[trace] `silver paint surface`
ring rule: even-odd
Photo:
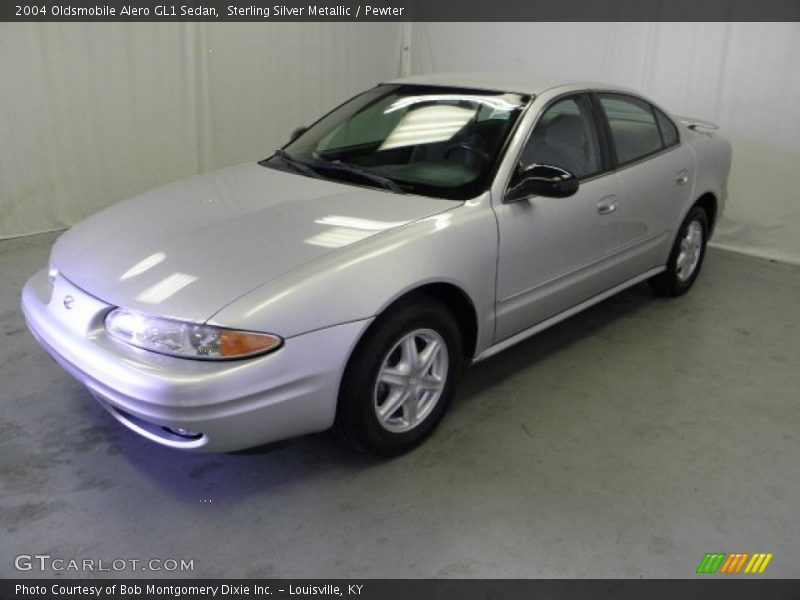
[[[704,193],[714,193],[722,214],[726,197],[731,148],[723,137],[696,132],[679,123],[680,145],[582,184],[576,196],[561,199],[535,198],[505,205],[504,194],[522,148],[539,115],[552,100],[571,92],[618,88],[597,85],[525,86],[507,88],[537,94],[515,130],[491,188],[466,202],[388,193],[382,190],[309,178],[249,163],[169,185],[106,209],[66,232],[55,245],[50,264],[60,272],[51,286],[45,269],[31,279],[23,291],[23,306],[29,327],[53,356],[112,409],[159,426],[200,430],[207,436],[201,445],[163,443],[195,451],[225,451],[325,429],[332,424],[341,375],[353,349],[372,319],[398,298],[428,283],[448,284],[460,290],[472,303],[477,321],[477,338],[472,357],[488,356],[575,311],[664,268],[678,226],[693,203]],[[286,345],[271,355],[232,363],[207,363],[157,355],[110,340],[103,330],[102,318],[115,306],[187,320],[281,335]],[[492,79],[463,79],[460,85],[493,88]],[[422,77],[412,80],[433,85],[453,83],[451,78]],[[617,209],[601,215],[597,207],[610,201]],[[74,296],[73,310],[64,309],[64,296]],[[685,174],[689,182],[675,182]]]

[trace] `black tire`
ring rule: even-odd
[[[666,270],[658,275],[649,279],[649,283],[656,292],[665,296],[678,296],[684,294],[690,289],[700,272],[705,254],[709,230],[709,220],[705,209],[700,205],[695,205],[689,212],[678,230],[669,258]],[[692,252],[688,253],[689,259],[688,264],[681,259],[686,256],[685,249],[690,228],[702,235],[697,252],[696,261],[691,260]]]
[[[448,309],[435,299],[420,297],[396,306],[377,318],[355,349],[347,365],[340,388],[334,431],[347,445],[359,451],[380,456],[399,455],[417,446],[432,433],[445,413],[458,385],[463,367],[463,342],[458,324]],[[408,399],[385,417],[379,417],[379,409],[391,410],[390,398],[402,398],[404,393]],[[424,358],[430,355],[436,357],[425,371],[409,364],[422,365],[423,361],[406,360],[407,356]],[[384,379],[407,369],[409,374],[398,375],[405,383],[384,383]],[[443,381],[438,395],[424,387],[437,380]],[[415,410],[424,413],[416,424],[412,424],[419,414]]]

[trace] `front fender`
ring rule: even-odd
[[[490,344],[494,333],[495,275],[497,253],[497,226],[487,193],[483,197],[434,216],[387,231],[324,256],[257,288],[223,308],[209,319],[210,324],[256,331],[267,331],[289,338],[308,332],[377,315],[397,298],[427,283],[442,282],[456,285],[471,299],[476,311],[478,323],[477,352]]]

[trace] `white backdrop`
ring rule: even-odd
[[[398,76],[402,24],[314,23],[2,23],[0,33],[0,238],[63,228],[112,203],[164,183],[199,172],[264,157],[287,139],[291,130],[315,118],[353,94],[384,79]]]
[[[172,180],[220,167],[263,157],[284,141],[295,126],[306,123],[357,91],[409,69],[415,73],[460,70],[504,70],[529,72],[533,78],[610,81],[639,89],[675,112],[718,122],[735,149],[729,201],[715,238],[717,245],[800,264],[800,187],[795,180],[800,162],[800,82],[796,58],[800,55],[800,23],[627,23],[415,23],[411,25],[368,23],[49,23],[1,24],[0,30],[0,238],[63,228],[114,202]],[[411,39],[411,61],[401,66],[401,45]]]
[[[547,79],[604,81],[636,88],[673,112],[720,123],[722,133],[732,142],[734,154],[727,209],[714,236],[717,245],[780,260],[800,263],[800,65],[800,23],[415,23],[412,28],[411,67],[413,73],[476,70],[519,71]]]

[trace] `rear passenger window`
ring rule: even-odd
[[[663,112],[656,108],[654,110],[661,132],[664,144],[667,147],[674,145],[678,142],[678,133],[674,124]]]
[[[657,151],[663,147],[660,130],[649,104],[636,98],[614,94],[601,94],[599,98],[608,120],[619,164],[632,161]]]

